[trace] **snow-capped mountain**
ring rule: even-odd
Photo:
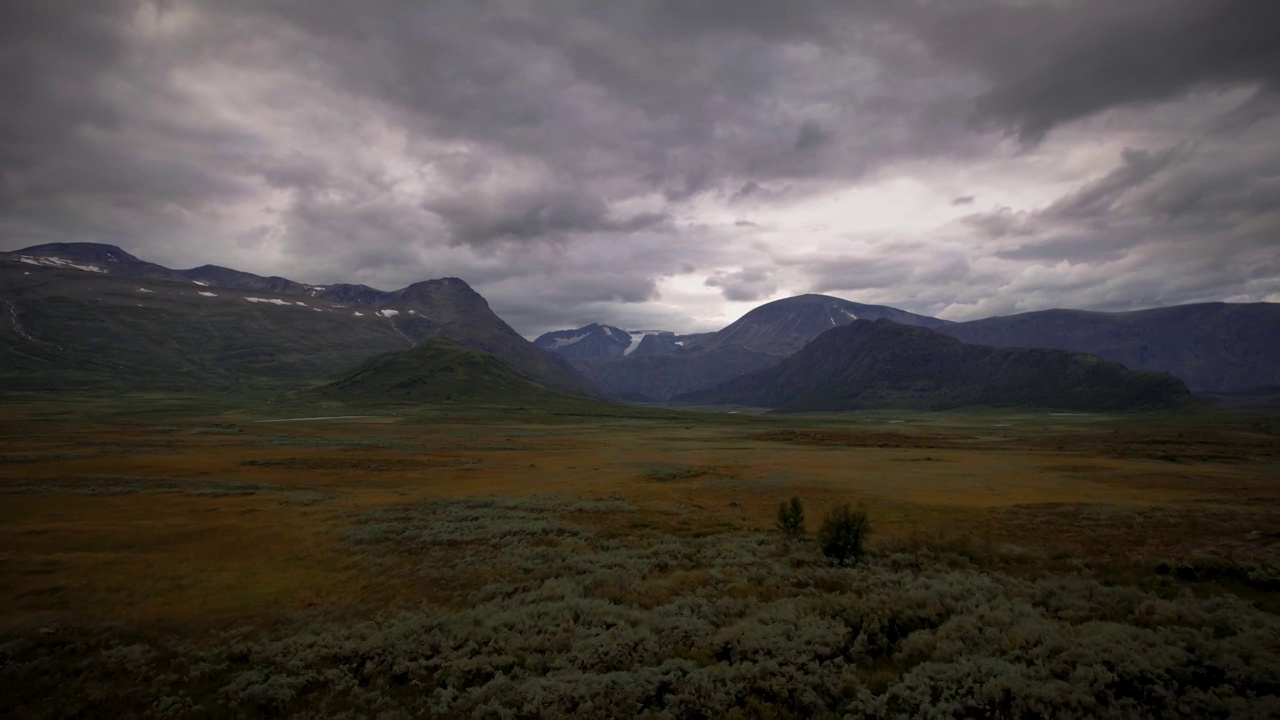
[[[627,330],[610,325],[592,324],[580,328],[547,332],[534,341],[536,346],[542,349],[559,353],[572,360],[587,361],[675,351],[690,338],[702,336],[682,336],[668,331],[656,330]]]
[[[771,302],[754,309],[718,332],[688,335],[661,332],[631,331],[597,325],[545,334],[536,341],[539,347],[565,355],[597,383],[621,398],[667,400],[674,395],[708,387],[739,375],[773,365],[793,353],[825,331],[861,319],[887,319],[899,323],[937,328],[951,323],[889,307],[856,303],[826,295],[804,295]],[[626,344],[639,335],[643,336],[639,343]]]

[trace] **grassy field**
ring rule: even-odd
[[[1170,415],[1116,416],[1002,412],[892,413],[781,417],[580,404],[555,408],[355,407],[271,397],[161,396],[65,400],[14,399],[0,409],[0,709],[7,717],[156,716],[806,717],[811,716],[1274,716],[1280,706],[1280,421],[1201,409]],[[870,554],[855,567],[833,567],[811,542],[786,542],[773,527],[777,505],[794,495],[802,498],[812,534],[826,510],[846,501],[867,508],[871,521]]]

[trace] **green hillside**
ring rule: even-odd
[[[387,401],[424,403],[457,402],[508,405],[567,400],[571,398],[538,385],[504,361],[492,355],[444,338],[432,338],[409,350],[381,354],[363,363],[349,374],[318,389],[322,396],[349,401]]]
[[[1190,402],[1190,395],[1182,381],[1163,373],[1129,370],[1122,365],[1087,354],[1041,349],[1009,349],[967,344],[928,329],[882,321],[860,321],[828,331],[784,362],[706,390],[681,396],[680,402],[753,405],[788,411],[839,410],[883,407],[937,409],[970,406],[1028,407],[1082,411],[1123,411],[1166,407]]]
[[[320,381],[378,354],[407,348],[433,337],[446,337],[500,357],[543,386],[571,394],[592,395],[596,390],[565,358],[537,349],[497,316],[480,295],[458,278],[424,281],[391,293],[352,285],[312,286],[218,268],[175,271],[141,261],[113,246],[74,244],[39,247],[0,256],[0,389],[39,392],[65,390],[209,390],[233,393],[253,388],[290,389]]]

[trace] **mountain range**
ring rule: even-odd
[[[941,331],[966,342],[1006,347],[1044,347],[1092,353],[1136,369],[1168,371],[1185,381],[1191,389],[1202,392],[1239,393],[1280,386],[1280,305],[1269,303],[1234,304],[1206,303],[1128,312],[1109,313],[1059,309],[988,318],[944,326]]]
[[[717,332],[687,334],[595,324],[547,333],[530,343],[493,313],[485,299],[457,277],[427,280],[390,292],[353,284],[312,285],[215,266],[175,270],[138,259],[116,246],[70,242],[0,254],[0,379],[4,390],[44,392],[65,389],[311,390],[336,397],[392,397],[417,403],[473,397],[538,398],[542,392],[638,401],[756,404],[788,410],[877,405],[940,407],[969,404],[1114,409],[1176,405],[1185,400],[1186,387],[1243,405],[1267,406],[1280,394],[1280,305],[1211,303],[1123,313],[1054,310],[959,323],[823,295],[802,295],[763,304]],[[1181,379],[1130,372],[1124,368],[1169,373]]]
[[[886,319],[905,324],[937,328],[950,324],[946,321],[910,313],[890,307],[862,304],[829,296],[809,294],[783,299],[759,306],[717,332],[683,336],[667,333],[651,335],[633,353],[593,352],[596,344],[585,346],[582,351],[564,352],[599,334],[597,325],[545,334],[538,339],[539,346],[565,354],[589,377],[615,396],[638,401],[666,401],[678,395],[713,385],[723,380],[774,365],[795,352],[823,332],[859,319]],[[564,338],[584,338],[567,345]],[[628,331],[614,328],[615,333],[625,337]]]
[[[432,337],[443,337],[492,354],[547,389],[578,395],[598,396],[601,392],[562,356],[537,349],[492,312],[484,298],[458,278],[429,279],[389,293],[360,285],[308,285],[277,277],[264,277],[216,266],[174,270],[140,260],[117,247],[86,243],[42,245],[0,255],[0,301],[7,316],[8,332],[0,333],[0,359],[4,362],[3,377],[7,386],[37,390],[67,385],[93,386],[118,381],[161,388],[294,386],[326,379],[383,352],[408,349]]]
[[[665,401],[780,362],[826,331],[863,319],[881,319],[928,328],[968,343],[1010,348],[1049,348],[1097,355],[1132,369],[1168,372],[1184,381],[1192,391],[1246,404],[1253,398],[1276,397],[1280,389],[1280,305],[1269,303],[1238,304],[1208,303],[1115,313],[1050,310],[955,323],[878,306],[866,306],[823,295],[802,295],[761,305],[727,327],[667,352],[612,356],[576,355],[570,360],[608,392],[636,399]]]
[[[1016,406],[1078,411],[1101,411],[1168,408],[1191,401],[1190,393],[1180,380],[1165,373],[1129,370],[1121,364],[1092,355],[1052,349],[999,348],[965,343],[934,330],[898,324],[887,320],[860,320],[829,330],[780,363],[706,389],[678,396],[676,402],[772,407],[785,411],[824,411],[887,407],[939,409],[967,406]]]

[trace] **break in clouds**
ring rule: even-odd
[[[0,246],[7,250],[44,242],[103,241],[174,268],[212,263],[314,283],[361,282],[389,290],[427,277],[462,276],[524,335],[591,322],[690,331],[718,328],[760,301],[818,291],[957,320],[1054,306],[1117,310],[1209,300],[1280,301],[1280,6],[1255,0],[800,2],[377,2],[66,2],[19,0],[0,9]]]

